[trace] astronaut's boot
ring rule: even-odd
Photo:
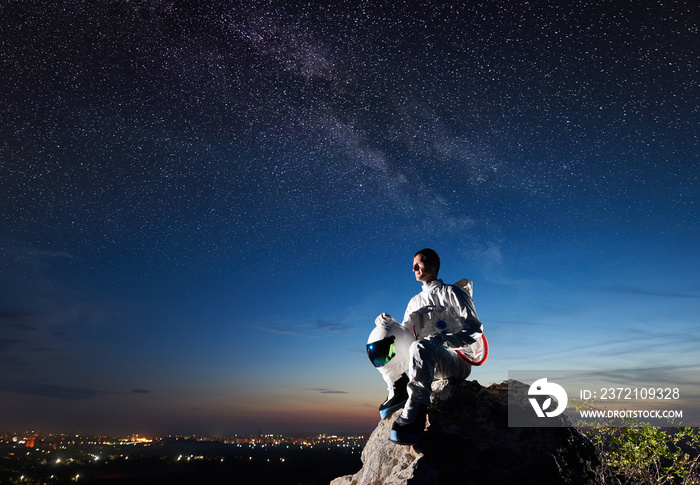
[[[419,407],[411,412],[408,417],[404,417],[404,413],[393,423],[389,438],[390,440],[399,444],[411,445],[420,441],[423,437],[426,424],[427,408],[423,407]]]
[[[385,401],[379,406],[379,411],[381,419],[385,419],[390,413],[404,405],[408,398],[407,385],[409,381],[408,377],[405,372],[399,379],[392,384],[392,388],[389,389],[389,395]]]

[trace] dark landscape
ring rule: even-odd
[[[0,484],[62,484],[77,483],[86,484],[135,485],[159,483],[178,484],[251,484],[270,483],[311,485],[328,483],[337,476],[356,472],[361,466],[360,457],[361,447],[357,445],[319,443],[304,445],[282,442],[278,444],[237,444],[220,441],[202,441],[191,439],[164,439],[153,443],[113,445],[78,443],[54,450],[52,446],[30,448],[10,441],[0,445]]]

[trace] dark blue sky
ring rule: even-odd
[[[698,6],[693,2],[472,2],[381,5],[367,2],[231,2],[113,1],[101,3],[74,0],[63,2],[0,1],[0,274],[0,429],[20,430],[231,433],[249,431],[370,431],[385,390],[363,352],[375,315],[386,311],[400,319],[410,297],[419,290],[410,271],[413,252],[428,245],[442,254],[444,280],[474,279],[476,306],[492,346],[492,357],[472,375],[482,383],[504,380],[509,369],[697,367],[700,307],[698,201]]]

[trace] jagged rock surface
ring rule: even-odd
[[[429,426],[423,440],[415,446],[403,446],[388,441],[392,423],[400,415],[399,410],[389,418],[379,422],[362,453],[363,467],[359,472],[332,480],[331,485],[361,485],[472,484],[594,484],[599,461],[592,443],[574,427],[539,428],[508,428],[508,387],[527,394],[527,386],[516,381],[505,381],[485,388],[475,381],[451,382],[442,381],[435,385],[428,416]]]

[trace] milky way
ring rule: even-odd
[[[498,1],[418,8],[344,4],[270,8],[263,1],[242,7],[221,1],[206,8],[168,2],[111,2],[107,8],[84,2],[61,2],[59,6],[8,2],[3,6],[3,156],[7,227],[18,237],[30,237],[47,224],[73,244],[76,236],[105,245],[136,223],[158,235],[186,237],[195,230],[226,237],[241,229],[266,234],[265,225],[301,224],[312,230],[342,218],[349,225],[366,223],[362,214],[369,206],[378,209],[380,217],[410,221],[412,212],[459,222],[462,217],[453,205],[474,204],[477,212],[497,219],[516,202],[495,203],[488,198],[534,198],[537,204],[565,211],[575,210],[559,201],[573,187],[584,187],[589,198],[626,198],[626,192],[647,190],[650,204],[657,189],[646,186],[652,177],[663,186],[687,178],[678,167],[695,156],[692,145],[697,117],[696,9],[688,3],[587,3],[507,5]],[[687,194],[668,194],[681,209],[690,202]],[[675,154],[675,159],[658,160],[655,151]]]

